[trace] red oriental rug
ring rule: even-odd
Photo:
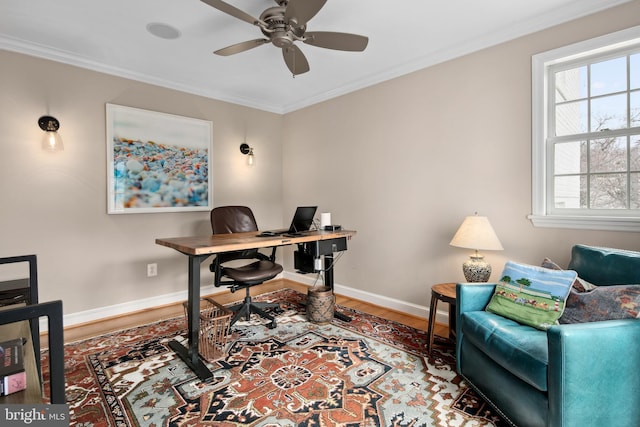
[[[307,322],[304,310],[305,295],[288,288],[259,296],[259,300],[280,302],[277,329],[268,329],[258,321],[240,322],[233,326],[224,357],[207,363],[214,375],[211,382],[202,383],[167,346],[171,339],[184,339],[186,326],[184,318],[175,318],[65,345],[66,393],[71,412],[71,426],[85,427],[100,426],[234,426],[342,426],[355,427],[394,426],[501,426],[505,423],[464,384],[454,369],[455,361],[451,352],[435,348],[431,357],[426,354],[426,332],[343,307],[337,308],[352,318],[351,322],[336,320],[326,326]]]

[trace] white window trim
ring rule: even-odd
[[[536,227],[565,228],[578,229],[640,232],[640,217],[634,216],[626,216],[564,215],[550,214],[547,208],[546,192],[548,175],[546,165],[549,159],[546,147],[548,116],[546,97],[548,86],[546,69],[550,66],[560,62],[576,59],[613,48],[623,48],[640,40],[640,25],[628,29],[538,54],[532,56],[532,213],[528,217]]]

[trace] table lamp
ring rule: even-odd
[[[488,263],[484,261],[484,256],[477,251],[482,250],[504,250],[487,217],[483,216],[478,216],[477,213],[473,216],[467,216],[457,231],[450,243],[451,246],[472,249],[476,250],[474,254],[470,255],[470,259],[463,263],[463,272],[467,282],[487,282],[491,273],[491,267]]]

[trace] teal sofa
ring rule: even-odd
[[[626,319],[555,325],[544,331],[524,325],[484,310],[494,292],[495,284],[460,284],[456,286],[457,371],[509,424],[520,427],[536,426],[567,427],[611,426],[622,427],[640,426],[640,319]],[[571,259],[567,268],[576,271],[580,278],[599,286],[630,284],[640,284],[640,252],[577,245],[572,248]]]

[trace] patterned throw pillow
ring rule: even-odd
[[[508,261],[505,265],[501,278],[488,305],[486,310],[539,329],[544,330],[557,323],[558,318],[562,315],[565,305],[565,301],[577,276],[577,272],[570,270],[555,270]]]
[[[567,300],[565,310],[558,322],[562,324],[592,322],[607,320],[620,319],[638,318],[640,310],[640,285],[636,284],[634,285],[600,286],[593,290],[583,293],[571,292]]]
[[[571,292],[586,292],[595,289],[597,286],[577,276],[572,286]],[[545,268],[556,270],[564,270],[554,262],[548,258],[545,258],[542,263],[541,266]]]

